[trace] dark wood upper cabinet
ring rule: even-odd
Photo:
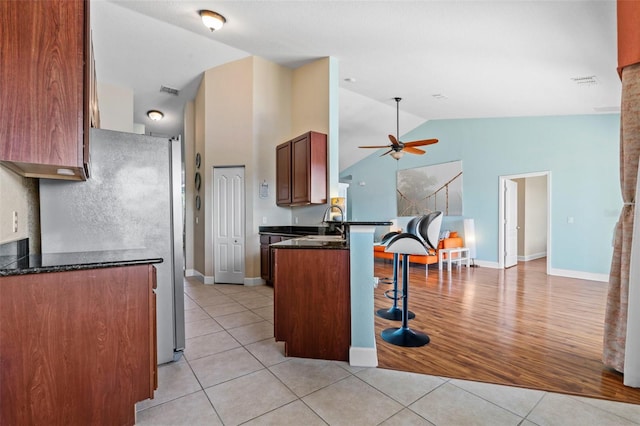
[[[314,204],[325,204],[327,200],[327,135],[316,132],[308,132],[276,147],[276,176],[277,204],[283,206],[290,206]]]
[[[290,141],[279,145],[276,149],[276,201],[277,205],[291,205],[291,145]]]
[[[87,180],[89,110],[92,78],[90,61],[89,2],[84,0],[49,0],[45,1],[0,1],[0,52],[0,162],[22,176],[78,180]]]

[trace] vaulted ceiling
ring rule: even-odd
[[[91,0],[92,25],[98,81],[130,88],[134,91],[134,121],[145,124],[149,133],[173,135],[181,133],[184,102],[194,98],[202,71],[245,56],[256,55],[292,68],[321,57],[332,56],[338,59],[340,79],[340,170],[373,153],[356,147],[363,144],[387,144],[387,135],[396,131],[395,96],[401,97],[400,134],[405,133],[427,120],[438,119],[608,113],[620,111],[620,82],[616,72],[616,4],[614,0],[520,1],[402,1],[318,0],[314,1],[236,0],[231,1],[157,0]],[[197,12],[201,9],[213,10],[227,17],[225,28],[212,33],[204,27]],[[167,119],[153,124],[144,115],[152,107],[164,110]],[[162,84],[181,91],[177,97],[159,91]]]

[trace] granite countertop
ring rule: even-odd
[[[321,225],[296,225],[274,226],[259,226],[259,234],[269,234],[291,236],[320,235],[338,235],[338,232],[334,226],[346,225],[347,226],[389,226],[393,223],[389,221],[346,221],[342,222],[338,221],[328,221]]]
[[[328,225],[288,225],[283,226],[259,226],[259,234],[268,234],[288,236],[322,235],[326,235],[335,234],[335,232],[330,232]]]
[[[344,240],[331,240],[307,239],[303,237],[301,238],[296,238],[272,244],[269,246],[278,249],[349,249],[348,241]]]
[[[62,253],[39,254],[23,256],[13,255],[0,256],[0,276],[5,276],[68,271],[111,267],[161,263],[163,259],[154,255],[147,250],[137,249],[135,250],[120,250]]]

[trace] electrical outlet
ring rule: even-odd
[[[18,232],[18,213],[17,211],[13,211],[13,232],[16,233]]]
[[[264,216],[262,218],[262,223],[263,225],[267,224],[267,218],[268,217]]]
[[[298,217],[295,217],[295,224],[298,224]]]

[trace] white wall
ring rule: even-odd
[[[126,132],[134,132],[133,113],[133,107],[134,103],[133,92],[131,89],[104,83],[98,83],[97,86],[100,117],[100,128],[105,129]]]
[[[0,244],[14,241],[25,238],[30,238],[29,251],[37,254],[40,250],[39,209],[38,186],[38,179],[24,178],[0,165]],[[18,226],[17,233],[13,231],[13,211],[17,212],[18,220]]]

